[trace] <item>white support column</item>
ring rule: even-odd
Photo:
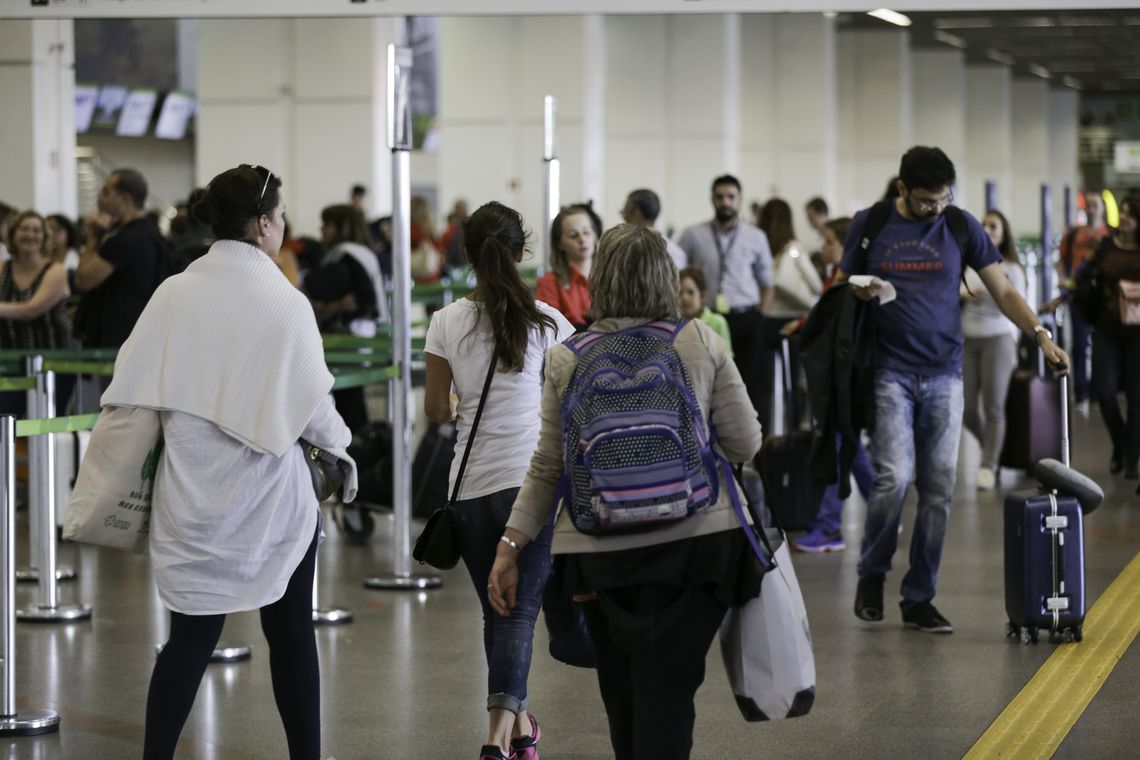
[[[1011,90],[1011,130],[1016,139],[1012,141],[1012,207],[1008,216],[1015,236],[1039,236],[1041,229],[1041,184],[1050,181],[1049,124],[1049,89],[1046,80],[1035,78],[1031,80],[1013,80]],[[1053,216],[1054,232],[1059,231],[1060,216]],[[1052,187],[1053,196],[1061,195],[1060,187]]]
[[[831,205],[837,201],[837,118],[838,108],[835,21],[820,14],[752,14],[742,18],[742,76],[747,85],[742,91],[742,179],[748,200],[779,196],[788,201],[797,215],[797,233],[808,235],[807,221],[802,207],[811,196],[822,195]]]
[[[1049,180],[1053,187],[1053,217],[1056,230],[1061,231],[1063,224],[1064,199],[1063,190],[1066,184],[1070,186],[1075,194],[1082,190],[1078,155],[1079,93],[1071,89],[1049,89],[1049,148]]]
[[[881,196],[889,178],[897,174],[900,157],[912,144],[912,99],[909,33],[896,31],[840,32],[837,43],[839,89],[839,203],[834,213],[849,213],[869,205]]]
[[[668,109],[667,160],[670,172],[664,192],[658,191],[673,209],[669,219],[680,228],[710,217],[709,188],[714,177],[725,172],[738,173],[740,169],[741,74],[740,69],[740,16],[730,14],[722,16],[672,16],[667,19],[666,65],[668,89]]]
[[[260,163],[281,174],[294,233],[314,235],[319,232],[319,212],[325,205],[347,202],[350,187],[358,182],[369,187],[369,216],[390,213],[391,196],[390,156],[386,147],[385,84],[384,52],[388,44],[397,40],[402,19],[322,19],[249,21],[228,19],[201,21],[199,30],[200,48],[212,53],[199,57],[198,71],[201,93],[197,128],[196,179],[202,185],[218,173],[241,163]],[[264,41],[259,64],[251,67],[242,42],[255,37]],[[360,51],[374,51],[362,57]]]
[[[606,48],[605,18],[599,15],[587,15],[582,18],[582,61],[583,65],[582,98],[582,185],[584,198],[593,200],[594,206],[603,219],[609,209],[605,193],[606,127]]]
[[[0,92],[5,93],[5,106],[0,109],[0,135],[4,144],[0,156],[0,174],[4,184],[2,200],[21,208],[33,208],[45,214],[60,212],[74,218],[77,213],[76,161],[74,47],[73,23],[69,20],[46,20],[18,21],[11,20],[0,23],[0,47],[5,65],[0,66]]]
[[[967,154],[965,163],[970,183],[969,196],[972,200],[971,210],[979,214],[985,211],[984,184],[988,179],[997,183],[998,199],[997,207],[1009,217],[1014,211],[1012,156],[1013,151],[1011,101],[1011,76],[1009,68],[1003,65],[969,65],[967,69],[967,127],[966,134]],[[1024,201],[1033,207],[1037,206],[1036,194]]]
[[[965,57],[959,49],[916,49],[911,52],[913,120],[913,139],[915,144],[940,147],[955,164],[958,182],[955,189],[956,205],[969,210],[980,211],[983,204],[981,191],[972,185],[967,164],[967,90]]]

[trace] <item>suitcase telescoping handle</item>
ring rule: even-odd
[[[781,349],[782,367],[781,378],[783,387],[785,403],[785,415],[787,428],[786,433],[790,433],[795,430],[799,419],[795,407],[795,396],[792,376],[790,352],[790,336],[781,336]]]
[[[1068,383],[1068,374],[1060,376],[1061,418],[1061,446],[1062,464],[1066,467],[1070,467],[1070,441],[1069,418]]]

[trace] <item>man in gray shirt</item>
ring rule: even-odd
[[[764,377],[764,354],[771,351],[764,345],[762,312],[772,299],[773,259],[765,232],[739,218],[742,201],[741,185],[735,177],[723,174],[712,183],[712,200],[716,219],[687,228],[678,242],[687,255],[689,265],[703,269],[708,285],[708,306],[726,317],[732,339],[735,360],[764,430],[768,432],[772,389],[771,377]]]
[[[660,199],[654,191],[642,188],[633,191],[628,195],[621,212],[624,221],[629,224],[633,224],[653,229],[661,209]],[[666,241],[667,252],[679,271],[688,266],[687,254],[680,246],[668,237],[658,231]]]

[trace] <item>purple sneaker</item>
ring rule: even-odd
[[[531,732],[529,736],[519,737],[515,737],[511,739],[511,750],[517,760],[539,760],[539,755],[537,749],[537,744],[541,738],[541,731],[537,721],[533,714],[527,714],[531,725]]]
[[[801,537],[789,541],[791,548],[803,553],[818,553],[845,551],[846,545],[840,533],[826,534],[814,528],[812,531]]]
[[[492,745],[484,745],[480,750],[479,760],[516,760],[516,756],[514,752],[504,753],[496,746]]]

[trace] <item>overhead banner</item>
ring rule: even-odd
[[[33,18],[302,17],[441,15],[556,15],[666,13],[736,13],[844,11],[861,12],[879,8],[883,3],[863,0],[0,0],[0,18]],[[953,10],[1035,10],[1072,8],[1073,0],[956,0]],[[1082,8],[1124,9],[1134,7],[1134,0],[1092,0],[1080,4]],[[890,6],[897,11],[930,11],[930,0],[895,0]]]

